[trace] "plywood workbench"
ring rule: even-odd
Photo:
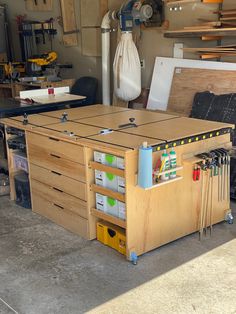
[[[142,254],[169,242],[199,230],[199,221],[201,198],[201,181],[193,182],[192,177],[194,155],[222,147],[231,148],[230,133],[233,126],[228,124],[191,119],[168,114],[134,110],[124,108],[96,105],[87,107],[66,110],[69,121],[62,123],[60,119],[64,111],[45,112],[41,114],[28,116],[28,125],[23,125],[21,116],[0,120],[6,127],[10,126],[25,130],[33,211],[50,219],[56,223],[86,238],[91,240],[96,238],[96,222],[101,218],[126,229],[127,259],[132,251],[138,255]],[[179,180],[145,190],[137,186],[138,158],[138,148],[145,140],[153,149],[153,166],[165,148],[175,147],[177,155],[177,164],[183,166],[178,172]],[[96,192],[124,201],[126,205],[126,221],[95,210],[95,196]],[[126,194],[120,193],[96,186],[94,178],[94,169],[106,171],[125,178],[126,186]],[[93,157],[94,151],[103,152],[125,158],[125,170],[114,168],[96,163]],[[214,177],[213,222],[217,223],[224,220],[226,212],[230,209],[229,197],[219,202],[217,196],[217,179]],[[12,162],[12,151],[8,149],[8,156],[11,179],[11,196],[14,200],[14,168]],[[128,123],[130,118],[134,118],[138,127],[130,128],[120,128],[120,125]],[[99,133],[105,128],[110,128],[114,131],[106,135]]]

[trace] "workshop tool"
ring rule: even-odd
[[[198,167],[195,163],[193,173],[193,181],[198,181],[197,178],[198,171]]]
[[[130,122],[126,124],[119,125],[119,128],[133,127],[137,127],[137,124],[135,122],[135,118],[129,118],[129,120]]]
[[[68,120],[68,114],[65,112],[64,112],[61,117],[61,119],[60,119],[62,123],[69,121]]]
[[[210,235],[212,232],[212,228],[213,206],[213,183],[214,183],[213,179],[214,173],[216,173],[215,169],[216,165],[216,155],[213,151],[208,153],[204,153],[196,156],[204,160],[197,165],[200,167],[203,172],[202,186],[201,197],[201,209],[199,217],[199,235],[201,241],[203,232],[207,235],[208,224],[210,228]],[[194,181],[197,181],[198,170],[196,165],[194,168]]]
[[[27,125],[28,123],[28,115],[25,113],[24,112],[23,119],[23,125]]]
[[[225,171],[224,186],[225,192],[224,196],[224,200],[229,200],[230,190],[230,156],[229,151],[223,148],[221,148],[222,155],[223,153],[224,155],[224,161]]]
[[[220,203],[221,199],[221,193],[222,177],[222,162],[221,153],[217,150],[215,150],[213,151],[216,157],[216,163],[218,171],[218,200]]]
[[[203,167],[205,163],[204,159],[203,162],[201,164],[202,168],[201,168],[203,172],[202,178],[201,193],[201,205],[199,219],[199,237],[200,241],[202,240],[203,230],[203,218],[204,214],[205,200],[206,195],[205,190],[206,181],[207,175],[205,167]]]
[[[194,166],[193,173],[193,181],[200,181],[201,173],[201,166],[200,168],[199,164],[195,164]]]

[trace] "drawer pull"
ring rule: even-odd
[[[54,154],[50,154],[51,156],[59,159],[62,157],[59,156]]]
[[[60,192],[61,193],[65,193],[63,191],[57,188],[53,187],[54,190]]]
[[[61,140],[51,137],[49,137],[49,139],[54,141],[59,142]]]
[[[53,203],[53,205],[61,209],[63,209],[65,208],[57,204]]]
[[[51,173],[56,175],[61,176],[62,174],[58,172],[54,171],[51,171]]]

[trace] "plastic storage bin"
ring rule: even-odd
[[[95,151],[94,154],[94,161],[101,163],[108,166],[117,168],[125,170],[125,165],[124,158],[115,156],[115,155],[108,154],[100,152]]]
[[[15,170],[22,170],[28,173],[28,162],[26,154],[22,152],[18,152],[13,154],[13,163]]]
[[[106,245],[114,249],[124,255],[126,255],[126,239],[125,230],[117,226],[107,222],[98,222],[97,225],[97,240]]]
[[[108,173],[103,171],[97,170],[95,170],[95,181],[96,185],[98,185],[114,191],[124,194],[125,192],[125,178],[117,176],[113,174]]]
[[[97,193],[96,194],[96,209],[108,214],[119,218],[123,220],[126,220],[126,207],[125,203],[119,201],[113,198]]]

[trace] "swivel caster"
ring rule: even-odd
[[[234,220],[234,218],[231,212],[228,212],[225,217],[225,221],[229,224],[233,224]]]
[[[130,261],[131,261],[133,265],[137,265],[138,259],[137,254],[134,252],[133,251],[130,255]]]

